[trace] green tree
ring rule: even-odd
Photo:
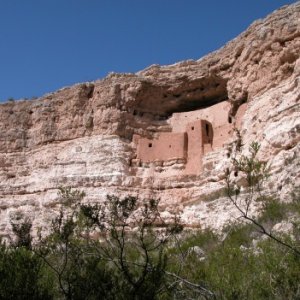
[[[0,299],[52,299],[51,293],[49,293],[47,286],[44,286],[41,277],[43,277],[43,261],[30,250],[23,247],[12,248],[2,244],[0,246]]]
[[[60,193],[62,205],[59,215],[53,220],[51,233],[46,237],[40,239],[39,246],[34,249],[35,253],[43,259],[54,282],[54,290],[57,291],[56,297],[63,297],[67,299],[97,299],[101,297],[105,299],[172,299],[178,286],[187,286],[200,296],[209,292],[200,285],[196,284],[182,278],[179,272],[168,271],[168,252],[174,237],[181,233],[183,228],[176,217],[172,223],[167,225],[160,216],[158,209],[158,201],[154,199],[145,199],[141,201],[136,197],[128,196],[122,199],[115,196],[107,196],[106,202],[102,204],[81,204],[84,193],[68,188],[60,188]]]
[[[300,256],[299,245],[294,245],[275,235],[264,226],[258,219],[251,216],[249,210],[254,201],[261,200],[263,201],[268,200],[262,193],[263,189],[262,189],[264,181],[269,177],[270,166],[265,162],[258,159],[257,156],[260,146],[257,142],[252,142],[249,148],[250,156],[241,155],[239,159],[233,158],[233,164],[235,172],[240,173],[245,177],[247,183],[245,192],[243,196],[240,194],[241,190],[241,186],[232,182],[229,170],[226,174],[227,195],[231,202],[237,209],[245,220],[255,225],[259,232],[281,245],[292,251],[297,255]]]

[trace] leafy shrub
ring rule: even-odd
[[[289,204],[283,203],[278,200],[273,198],[269,199],[270,198],[264,198],[263,201],[262,213],[258,219],[259,222],[265,223],[270,222],[274,224],[283,220],[287,215],[289,207]]]
[[[59,192],[63,205],[59,214],[53,221],[51,234],[42,239],[34,246],[16,245],[9,247],[2,245],[0,249],[0,299],[147,299],[151,300],[192,299],[300,299],[300,258],[295,251],[289,251],[285,244],[299,249],[299,240],[283,236],[280,244],[274,239],[262,239],[263,233],[257,231],[255,224],[229,224],[220,236],[209,230],[202,231],[196,230],[182,232],[182,226],[176,219],[174,224],[165,224],[160,218],[157,199],[149,199],[140,203],[136,197],[129,196],[122,199],[115,196],[108,196],[106,204],[82,205],[83,193],[69,188],[60,188]],[[261,222],[275,222],[287,215],[297,202],[283,205],[277,201],[270,199],[264,203],[265,211],[261,218]],[[30,235],[30,226],[19,223],[15,234]],[[155,224],[163,224],[158,229]],[[92,237],[97,233],[97,238]]]
[[[6,247],[3,243],[0,247],[0,299],[52,299],[50,286],[44,286],[41,277],[44,266],[42,260],[31,251],[23,247],[15,248]]]

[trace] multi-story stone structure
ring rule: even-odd
[[[185,162],[185,173],[192,174],[198,174],[202,169],[202,160],[203,156],[217,148],[221,147],[229,140],[233,133],[233,128],[239,128],[241,124],[241,120],[246,108],[246,104],[241,105],[234,118],[230,112],[231,107],[229,101],[224,101],[205,109],[200,109],[195,111],[179,113],[174,113],[169,121],[173,132],[166,132],[160,133],[157,137],[152,139],[143,137],[135,136],[134,139],[137,145],[137,159],[144,163],[173,160],[181,160]]]

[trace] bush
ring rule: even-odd
[[[192,237],[192,244],[188,238],[183,241],[183,245],[201,245],[201,249],[206,249],[204,257],[200,257],[193,253],[186,256],[184,267],[182,269],[182,276],[194,282],[200,283],[208,289],[214,291],[215,299],[298,299],[300,290],[300,270],[299,257],[295,255],[291,252],[287,252],[285,248],[272,240],[260,240],[260,236],[252,225],[247,224],[245,225],[233,225],[229,226],[225,229],[226,235],[221,238],[216,239],[214,234],[207,231],[203,238],[203,233],[199,233],[199,243],[197,243],[196,235]],[[253,240],[254,237],[261,241],[254,245]],[[175,262],[178,261],[178,257],[174,257]],[[284,241],[291,242],[289,239]],[[203,244],[200,242],[204,240]]]
[[[40,239],[36,245],[31,246],[30,225],[26,219],[15,228],[18,243],[9,247],[2,245],[0,249],[0,299],[144,299],[155,300],[184,299],[300,299],[300,257],[284,245],[290,245],[295,248],[299,247],[299,241],[283,236],[280,244],[274,239],[262,239],[263,233],[259,233],[253,223],[228,225],[220,236],[209,230],[201,231],[182,231],[181,225],[176,218],[173,224],[165,224],[160,218],[157,199],[150,199],[139,202],[137,198],[129,196],[122,199],[115,196],[108,196],[106,204],[82,205],[81,200],[85,197],[83,193],[66,188],[61,188],[59,194],[63,205],[59,215],[53,220],[51,232],[47,237]],[[276,222],[288,214],[293,205],[298,203],[284,204],[284,212],[279,202],[269,199],[264,205],[265,211],[261,218],[262,222]],[[157,228],[157,224],[163,225]]]
[[[164,224],[158,211],[158,201],[154,199],[144,200],[140,205],[136,197],[127,196],[123,199],[113,196],[108,196],[105,204],[86,205],[80,204],[84,194],[72,190],[68,188],[61,188],[59,193],[64,204],[57,218],[53,221],[51,234],[40,241],[40,245],[33,250],[43,259],[48,273],[54,280],[55,297],[70,299],[158,299],[162,298],[169,299],[174,293],[174,289],[182,281],[178,274],[167,272],[168,263],[167,254],[167,246],[173,237],[181,232],[182,227],[175,218],[174,224]],[[100,233],[101,240],[91,238],[96,232]],[[156,230],[154,226],[158,223],[165,226]],[[130,225],[134,229],[129,230]]]
[[[52,299],[50,286],[44,286],[44,285],[41,279],[44,266],[42,260],[31,251],[23,247],[16,248],[6,247],[3,243],[0,247],[0,299]]]
[[[258,219],[258,221],[262,223],[266,223],[270,222],[273,224],[277,223],[281,221],[285,218],[286,218],[289,208],[290,205],[285,203],[279,202],[279,200],[271,198],[265,198],[261,201],[263,201],[262,213]]]

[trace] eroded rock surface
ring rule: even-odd
[[[2,234],[10,234],[9,217],[17,211],[22,211],[32,219],[36,228],[46,225],[59,207],[57,192],[58,186],[70,186],[86,191],[86,201],[102,201],[107,194],[125,195],[132,194],[142,197],[153,196],[161,198],[161,208],[166,218],[175,212],[180,213],[185,223],[195,226],[219,228],[237,213],[223,195],[225,170],[230,163],[230,147],[237,137],[232,128],[238,127],[246,150],[251,141],[258,141],[261,145],[261,158],[270,161],[273,168],[268,188],[270,193],[275,193],[283,200],[288,200],[292,190],[299,186],[300,154],[300,1],[292,5],[283,7],[264,19],[256,21],[243,33],[220,49],[196,61],[185,61],[169,66],[154,65],[135,74],[111,74],[104,79],[65,88],[36,100],[9,102],[0,105],[0,230]],[[201,155],[201,170],[186,172],[188,155],[166,160],[141,161],[137,159],[137,137],[153,140],[163,133],[183,132],[184,112],[190,121],[201,117],[211,123],[219,140],[214,139]],[[217,127],[219,119],[209,112],[206,118],[204,112],[213,110],[214,105],[221,106],[226,102],[229,109],[219,116],[228,120],[228,124]]]

